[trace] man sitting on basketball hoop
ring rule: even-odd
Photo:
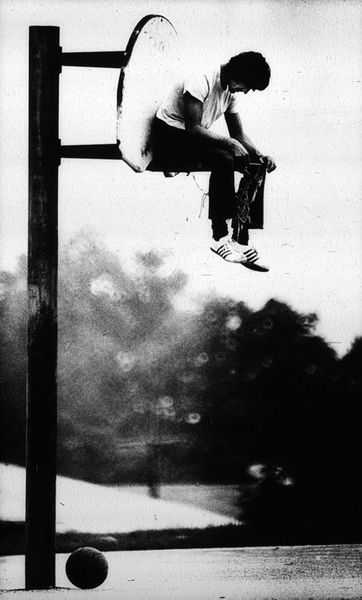
[[[244,133],[236,102],[236,95],[239,91],[245,94],[252,90],[263,90],[268,86],[270,78],[270,68],[262,54],[254,52],[244,52],[231,58],[229,62],[207,72],[195,74],[176,85],[157,111],[154,133],[154,157],[166,164],[171,162],[180,163],[201,162],[210,164],[211,172],[209,186],[209,213],[213,236],[210,248],[226,261],[241,264],[254,270],[265,271],[270,270],[263,263],[255,249],[248,245],[248,222],[250,218],[250,206],[260,188],[264,182],[265,171],[270,172],[277,168],[272,158],[261,153]],[[230,137],[222,135],[210,130],[211,125],[222,115],[224,115]],[[234,171],[239,171],[244,174],[239,190],[235,194]]]

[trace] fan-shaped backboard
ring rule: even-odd
[[[127,65],[122,69],[118,85],[117,102],[117,139],[123,160],[138,172],[144,171],[152,160],[151,131],[152,122],[158,107],[169,87],[175,79],[178,67],[177,34],[171,23],[164,17],[157,15],[150,15],[141,20],[134,30],[126,49]]]

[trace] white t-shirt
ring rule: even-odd
[[[204,73],[196,73],[187,78],[182,82],[176,84],[166,99],[160,106],[157,112],[157,117],[173,127],[180,129],[185,129],[184,110],[184,94],[188,92],[203,103],[203,111],[201,125],[208,129],[222,115],[226,112],[233,113],[239,112],[236,95],[222,88],[220,78],[220,67]]]

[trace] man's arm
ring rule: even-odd
[[[256,158],[266,163],[268,172],[273,171],[276,167],[274,161],[271,157],[263,155],[255,146],[248,136],[245,133],[243,129],[242,124],[239,113],[229,113],[225,112],[225,118],[229,133],[231,137],[239,141],[248,152],[251,159]]]
[[[228,129],[229,133],[231,137],[238,140],[248,151],[251,157],[262,157],[262,153],[257,150],[257,149],[245,133],[243,129],[242,124],[239,113],[231,113],[225,112],[225,119]]]
[[[235,157],[244,157],[249,155],[247,151],[240,141],[235,138],[223,136],[206,128],[201,125],[202,120],[203,104],[202,102],[187,92],[184,94],[184,115],[186,132],[196,140],[199,140],[213,146],[227,149],[232,152]]]

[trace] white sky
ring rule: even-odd
[[[317,312],[320,319],[319,331],[340,354],[346,351],[354,337],[362,334],[361,287],[361,145],[362,7],[358,1],[198,0],[159,1],[59,0],[0,0],[0,61],[1,89],[0,112],[0,266],[12,269],[19,254],[26,251],[27,221],[27,112],[28,26],[33,25],[59,25],[63,51],[124,50],[134,25],[146,14],[161,14],[170,19],[176,29],[185,54],[191,64],[202,59],[218,63],[243,50],[261,50],[272,67],[272,80],[268,90],[241,97],[244,128],[261,151],[273,155],[279,168],[269,176],[266,189],[266,225],[264,231],[253,234],[252,240],[271,266],[269,274],[254,273],[234,265],[227,265],[208,250],[209,230],[206,205],[199,219],[201,193],[192,176],[180,175],[170,181],[161,174],[136,174],[119,161],[61,161],[59,190],[61,245],[80,229],[91,228],[130,265],[130,258],[135,249],[154,247],[170,251],[165,269],[180,265],[189,273],[189,283],[178,305],[191,308],[196,295],[211,289],[244,301],[252,308],[260,308],[271,296],[291,304],[296,310]],[[115,139],[115,95],[119,73],[114,70],[64,68],[61,76],[60,135],[63,143],[113,143]],[[206,190],[208,177],[196,174],[198,185]]]

